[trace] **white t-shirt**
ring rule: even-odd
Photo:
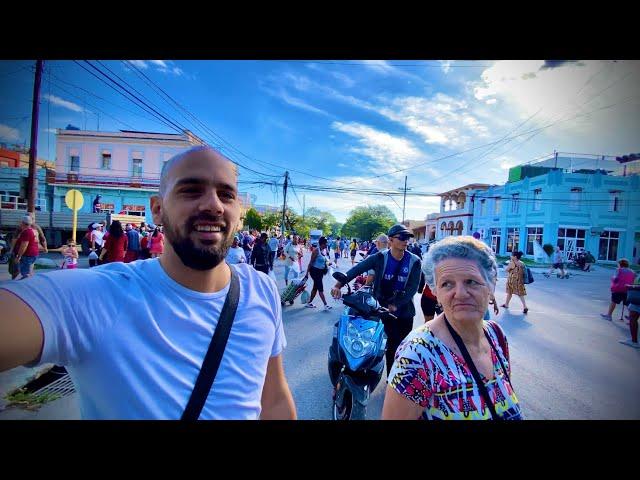
[[[271,250],[271,251],[276,252],[278,248],[278,239],[274,237],[272,237],[269,241],[269,243],[268,243]]]
[[[300,245],[294,245],[292,242],[285,247],[284,252],[286,256],[285,263],[287,266],[291,266],[295,260],[297,263],[299,251],[301,253],[301,249]],[[294,260],[291,259],[292,256]]]
[[[78,392],[82,419],[179,419],[190,397],[220,314],[229,286],[217,293],[200,293],[188,289],[169,278],[156,258],[128,263],[116,262],[89,269],[55,271],[38,275],[20,282],[5,282],[0,287],[12,292],[29,304],[41,322],[45,335],[40,363],[53,363],[66,366]],[[269,358],[279,355],[286,345],[279,294],[275,281],[247,265],[234,265],[240,281],[239,305],[224,354],[210,394],[201,413],[200,419],[258,419],[261,411],[261,396]]]
[[[99,246],[103,246],[103,238],[105,234],[105,232],[104,232],[97,229],[93,230],[92,235],[96,244]]]
[[[246,258],[245,251],[240,247],[230,247],[226,256],[225,259],[228,264],[235,264],[242,263],[246,262]]]

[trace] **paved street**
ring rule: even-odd
[[[504,328],[510,344],[513,382],[527,419],[640,419],[640,378],[637,371],[640,366],[640,351],[618,343],[619,339],[628,338],[628,326],[619,321],[620,313],[618,309],[614,312],[614,322],[603,321],[598,314],[606,310],[609,298],[609,279],[614,270],[598,267],[595,272],[576,274],[569,279],[545,278],[536,272],[534,284],[527,286],[529,314],[524,316],[518,299],[513,297],[509,310],[501,309],[498,321]],[[331,415],[331,387],[327,371],[327,354],[334,324],[340,313],[342,303],[329,300],[334,309],[328,312],[304,308],[298,297],[293,306],[283,306],[283,317],[288,344],[284,356],[286,374],[294,396],[300,419],[329,419]],[[50,403],[37,412],[9,410],[0,413],[0,419],[15,418],[77,418],[75,395]],[[369,419],[379,419],[382,408],[385,386],[383,381],[373,393],[368,413]],[[504,302],[505,278],[501,270],[496,296],[500,304]],[[282,265],[278,264],[275,270],[279,287],[284,288]],[[351,264],[350,259],[341,259],[339,268],[344,272]],[[7,378],[18,369],[0,375],[0,391]],[[328,296],[333,280],[327,274],[324,284]],[[6,279],[6,266],[2,265],[0,279]],[[421,315],[417,315],[413,326],[422,324]],[[415,295],[416,309],[420,311],[419,296]],[[320,306],[322,302],[316,298],[315,303]]]

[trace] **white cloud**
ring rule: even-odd
[[[150,60],[149,62],[164,69],[167,69],[168,67],[167,63],[165,61],[161,60]]]
[[[376,109],[379,113],[392,120],[402,124],[411,131],[421,136],[426,143],[458,146],[468,142],[471,137],[486,137],[490,134],[488,128],[475,117],[470,111],[467,102],[449,96],[438,92],[430,98],[422,97],[399,97],[392,100],[390,106]]]
[[[446,75],[451,69],[451,64],[454,62],[450,61],[446,60],[447,61],[440,61],[440,62],[442,66],[442,70]]]
[[[149,67],[147,63],[145,61],[141,60],[129,60],[129,63],[133,64],[136,67],[142,69],[146,69]]]
[[[172,70],[172,73],[178,76],[182,75],[184,73],[183,70],[178,67],[174,67]]]
[[[330,125],[334,129],[347,134],[355,138],[359,144],[349,146],[348,151],[365,157],[366,163],[362,165],[355,165],[356,169],[367,169],[375,174],[388,173],[385,177],[375,179],[369,178],[357,179],[358,184],[365,187],[386,188],[385,185],[395,189],[395,184],[407,173],[395,171],[411,167],[417,163],[427,162],[427,156],[410,141],[404,138],[396,136],[356,122],[346,123],[335,121]],[[412,168],[411,172],[435,175],[439,173],[429,165]],[[356,182],[351,175],[342,180],[346,182]]]
[[[495,98],[491,98],[485,101],[487,102],[484,102],[488,105],[491,105],[497,103],[497,99]]]
[[[389,64],[386,60],[365,60],[364,62],[368,68],[380,74],[387,76],[397,76],[406,78],[410,79],[419,83],[424,83],[423,79],[413,74],[394,66]]]
[[[344,84],[344,86],[348,88],[352,87],[356,82],[347,75],[340,72],[335,71],[326,69],[322,67],[315,63],[309,63],[305,65],[309,68],[309,69],[323,73],[327,74],[335,78]]]
[[[339,167],[346,168],[347,166],[346,164],[342,163],[338,163],[337,166]]]
[[[278,98],[290,105],[304,110],[323,115],[327,116],[331,116],[328,112],[313,106],[298,98],[294,97],[287,93],[284,89],[274,90],[269,89],[265,87],[265,91]]]
[[[70,101],[68,101],[54,95],[46,94],[43,97],[48,100],[52,103],[75,112],[83,112],[84,108]]]
[[[16,129],[6,125],[0,123],[0,139],[11,142],[19,141],[19,131]]]

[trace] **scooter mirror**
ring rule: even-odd
[[[334,272],[333,274],[333,278],[344,285],[347,284],[347,278],[345,274],[341,272]]]

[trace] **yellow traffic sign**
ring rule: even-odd
[[[65,202],[68,208],[74,211],[81,209],[84,203],[84,199],[82,193],[78,190],[73,189],[68,191],[65,197]]]
[[[72,234],[72,238],[74,242],[76,241],[77,219],[77,213],[79,209],[81,209],[84,203],[84,199],[82,193],[78,190],[73,189],[68,191],[65,197],[65,202],[68,208],[70,208],[73,212]]]

